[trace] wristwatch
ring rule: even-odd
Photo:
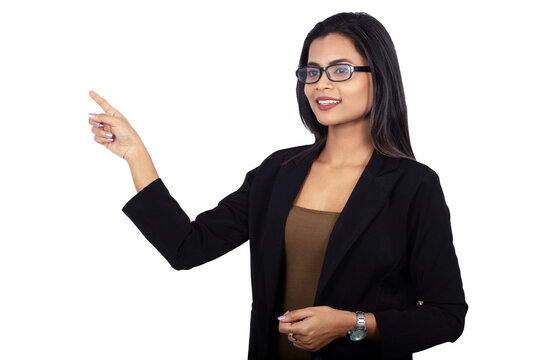
[[[364,339],[366,336],[366,324],[364,312],[360,311],[356,311],[357,319],[356,325],[353,329],[348,331],[349,336],[352,341],[358,341]]]

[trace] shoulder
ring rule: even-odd
[[[402,171],[415,176],[421,177],[421,178],[425,176],[429,173],[436,173],[431,167],[426,164],[416,160],[412,160],[407,158],[399,158],[399,169]]]
[[[300,145],[277,150],[272,153],[269,157],[272,157],[276,159],[283,160],[287,159],[287,158],[303,151],[311,147],[312,143],[307,145]]]
[[[272,167],[277,165],[279,167],[282,162],[303,151],[307,149],[313,145],[309,144],[307,145],[301,145],[280,149],[273,152],[264,159],[260,166],[267,166]]]
[[[423,189],[427,189],[440,188],[440,179],[438,173],[430,166],[419,161],[405,158],[400,158],[398,167],[400,172],[401,172],[410,180],[408,182],[412,188],[414,194]]]
[[[376,152],[376,156],[370,160],[369,169],[376,181],[384,187],[394,192],[403,194],[408,198],[418,191],[418,189],[426,186],[431,187],[439,182],[438,175],[431,167],[424,163],[419,161],[402,157],[395,157],[386,155]]]
[[[276,176],[282,166],[282,163],[298,153],[307,149],[313,145],[300,145],[276,150],[270,154],[255,168],[248,172],[247,177],[254,178],[255,183],[261,182],[268,183]]]

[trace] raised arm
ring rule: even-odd
[[[240,188],[219,201],[215,208],[202,212],[192,221],[178,203],[171,195],[160,178],[154,181],[139,192],[121,209],[170,264],[173,268],[178,270],[191,268],[217,258],[240,245],[249,239],[248,211],[249,191],[258,167],[246,173],[244,181]]]
[[[123,115],[95,92],[88,93],[105,112],[98,114],[89,113],[89,122],[92,126],[95,141],[128,162],[137,194],[121,209],[135,224],[144,235],[175,269],[188,269],[216,258],[240,245],[249,238],[248,213],[248,203],[251,184],[258,167],[248,172],[243,183],[239,189],[221,200],[215,208],[201,213],[192,221],[171,195],[158,175],[151,158],[141,139]]]

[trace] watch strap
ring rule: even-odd
[[[354,340],[353,338],[355,334],[352,333],[364,332],[364,336],[361,338],[365,337],[366,329],[366,325],[365,316],[364,312],[360,311],[356,311],[357,321],[355,327],[351,330],[348,331],[348,334],[351,339],[355,341],[359,339]]]

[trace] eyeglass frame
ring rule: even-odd
[[[354,72],[371,72],[370,66],[355,66],[348,64],[333,64],[325,67],[320,67],[309,65],[301,67],[296,70],[295,74],[298,80],[299,81],[304,84],[313,84],[318,82],[322,76],[323,71],[325,72],[328,79],[333,82],[341,82],[349,80]],[[348,79],[342,80],[332,80],[328,72],[327,68],[338,65],[347,65],[352,70]],[[320,73],[319,72],[319,77],[316,81],[312,82],[304,82],[299,79],[298,74],[299,70],[305,68],[309,68],[307,67],[319,69]]]

